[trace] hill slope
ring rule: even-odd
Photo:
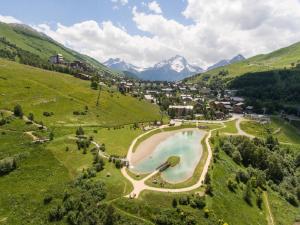
[[[107,72],[113,74],[113,72],[103,65],[94,59],[88,56],[84,55],[72,50],[65,47],[44,34],[40,33],[29,27],[25,25],[17,24],[6,24],[0,22],[0,37],[4,37],[9,43],[13,44],[22,49],[30,52],[38,56],[42,59],[48,61],[49,57],[58,53],[61,53],[66,60],[69,61],[79,60],[85,62],[89,64],[98,70]],[[0,46],[0,50],[9,50],[9,46],[1,41]]]
[[[84,124],[110,126],[145,121],[153,121],[160,118],[159,109],[154,105],[144,101],[140,101],[129,96],[125,96],[113,89],[103,88],[100,95],[100,105],[96,107],[96,103],[98,96],[98,91],[90,89],[90,82],[80,80],[65,74],[47,71],[5,60],[0,60],[0,109],[12,109],[16,104],[20,104],[23,108],[25,115],[31,112],[34,113],[36,121],[42,121],[49,125],[73,125]],[[88,109],[86,115],[73,115],[74,111],[82,113],[86,111],[86,105]],[[43,116],[43,112],[53,112],[54,116]]]
[[[300,41],[288,47],[280,49],[271,53],[262,55],[258,55],[243,61],[239,62],[229,65],[214,69],[205,73],[198,75],[191,77],[193,78],[186,79],[190,82],[197,82],[203,80],[207,80],[214,75],[219,75],[220,71],[228,71],[228,75],[222,77],[228,79],[245,74],[245,73],[252,72],[268,71],[271,70],[285,68],[290,68],[292,63],[298,64],[300,57]]]

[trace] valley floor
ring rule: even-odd
[[[268,225],[279,224],[287,225],[291,224],[300,210],[290,205],[275,192],[268,189],[264,196],[264,206],[262,210],[255,206],[250,207],[244,202],[241,192],[235,193],[229,192],[226,183],[232,172],[239,168],[228,156],[222,153],[219,161],[213,164],[213,170],[208,166],[212,163],[213,147],[212,138],[216,135],[246,135],[252,138],[256,133],[260,125],[236,116],[230,121],[220,121],[209,124],[209,131],[203,143],[207,149],[208,155],[201,170],[185,188],[156,188],[145,185],[145,181],[149,179],[153,174],[138,180],[127,174],[125,169],[119,170],[106,158],[104,170],[97,174],[94,180],[102,180],[106,185],[108,192],[105,202],[112,204],[120,213],[138,224],[154,224],[154,218],[160,216],[162,212],[168,213],[173,212],[172,203],[173,199],[178,199],[188,196],[203,195],[204,189],[203,183],[207,172],[210,171],[215,196],[206,196],[206,208],[202,210],[183,205],[178,206],[181,212],[194,218],[197,224],[213,224],[214,218],[235,225],[243,225],[264,224]],[[48,137],[50,130],[40,130],[34,125],[26,125],[24,121],[19,119],[15,119],[10,123],[0,127],[1,136],[0,140],[1,158],[23,153],[27,156],[21,160],[18,169],[0,178],[1,197],[0,224],[47,224],[47,213],[59,200],[64,194],[64,190],[69,189],[68,183],[75,179],[82,170],[88,168],[92,165],[93,157],[89,151],[85,154],[82,149],[78,151],[75,140],[76,127],[62,126],[52,128],[55,135],[54,140],[41,145],[31,143],[34,137]],[[105,143],[105,152],[109,155],[117,155],[123,157],[130,155],[138,139],[149,133],[134,128],[130,125],[114,129],[99,127],[84,127],[86,137],[93,136],[94,141],[100,145]],[[270,125],[277,129],[281,127],[281,131],[276,133],[280,141],[290,143],[299,149],[298,136],[290,135],[293,128],[274,117],[274,122]],[[53,196],[52,202],[48,205],[43,205],[43,199],[48,195]],[[133,193],[137,194],[137,189],[139,193],[136,199],[123,198]],[[206,218],[206,210],[213,211],[211,218]],[[209,121],[198,121],[198,124],[208,124]],[[165,126],[157,129],[165,129]]]

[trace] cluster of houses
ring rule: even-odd
[[[69,62],[65,60],[62,54],[58,54],[51,56],[49,59],[49,63],[56,65],[62,66],[63,67],[67,67],[77,72],[74,76],[81,79],[85,80],[89,80],[93,77],[84,73],[93,73],[94,71],[94,70],[91,66],[84,62],[77,60],[72,61],[74,62]]]
[[[216,95],[215,91],[207,87],[201,85],[182,82],[158,82],[136,81],[123,79],[118,85],[120,93],[131,93],[133,96],[142,98],[154,104],[167,107],[165,109],[169,114],[171,118],[180,118],[193,119],[203,116],[208,112],[213,114],[215,119],[224,119],[230,117],[231,113],[244,114],[253,114],[253,106],[246,105],[245,99],[236,95],[237,91],[235,90],[225,90],[225,93],[221,97],[221,94]]]
[[[235,90],[226,90],[222,95],[214,90],[199,84],[187,83],[183,81],[174,82],[162,81],[144,81],[121,77],[111,77],[100,74],[100,81],[103,85],[107,85],[107,84],[116,86],[119,91],[124,94],[129,94],[136,98],[143,99],[159,106],[168,113],[171,118],[175,118],[192,119],[202,117],[206,118],[207,114],[211,116],[210,119],[224,119],[230,117],[231,113],[244,114],[252,114],[253,106],[246,105],[245,99],[236,95],[237,91]],[[58,54],[50,57],[49,61],[53,64],[57,64],[66,66],[79,72],[74,75],[74,76],[80,79],[87,80],[91,80],[93,76],[89,75],[92,69],[86,64],[80,61],[66,62],[61,54]]]

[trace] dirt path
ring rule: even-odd
[[[262,193],[264,194],[263,195],[265,204],[267,211],[267,217],[268,225],[275,225],[274,218],[272,214],[272,213],[269,202],[268,197],[268,195],[266,191]]]
[[[34,142],[35,141],[39,140],[39,138],[33,134],[33,131],[32,131],[27,131],[29,132],[24,132],[24,134],[25,134],[32,138]]]
[[[136,219],[143,222],[143,224],[150,224],[155,225],[154,223],[150,221],[134,215],[127,212],[121,209],[114,205],[115,208],[122,213],[128,216]]]
[[[246,121],[247,120],[241,117],[237,120],[236,125],[236,127],[238,131],[238,135],[240,135],[248,137],[252,139],[256,137],[252,135],[247,133],[241,129],[240,125],[242,121]]]

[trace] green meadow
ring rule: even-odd
[[[190,82],[197,82],[211,78],[213,76],[218,75],[220,71],[224,70],[229,72],[229,76],[223,77],[226,79],[231,79],[235,77],[243,75],[250,72],[256,72],[267,71],[277,69],[290,68],[292,63],[297,63],[299,59],[300,53],[300,44],[299,42],[292,45],[267,54],[255,56],[240,62],[229,65],[211,70],[200,75],[199,75],[186,79]]]
[[[42,121],[49,126],[59,125],[70,126],[88,125],[91,126],[113,126],[127,124],[131,124],[135,122],[146,122],[160,119],[159,109],[152,104],[127,96],[122,95],[115,90],[104,87],[100,94],[100,104],[96,106],[99,91],[90,89],[90,82],[74,78],[69,75],[47,71],[4,60],[0,60],[0,109],[7,109],[12,110],[16,104],[20,104],[23,108],[25,115],[33,113],[36,121]],[[73,115],[74,111],[81,112],[86,112],[86,115]],[[48,117],[43,116],[44,112],[54,113]]]

